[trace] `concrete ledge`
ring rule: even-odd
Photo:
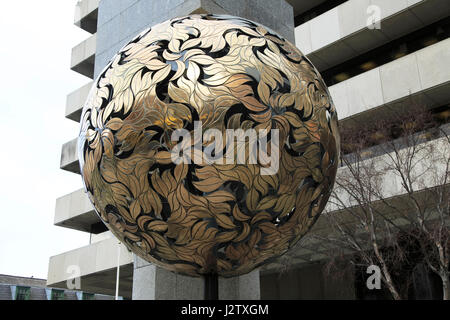
[[[381,66],[329,87],[330,92],[336,107],[340,120],[346,120],[373,109],[387,107],[406,99],[412,95],[416,98],[420,96],[423,102],[430,107],[442,105],[450,101],[450,69],[443,67],[444,61],[450,61],[450,39],[447,39]]]
[[[93,83],[92,81],[71,93],[67,97],[66,102],[65,117],[69,119],[74,121],[79,122],[81,117],[82,109],[86,101],[91,88],[92,88]]]
[[[92,232],[92,225],[101,222],[94,209],[89,199],[83,189],[80,189],[71,193],[61,197],[56,200],[56,204],[54,221],[54,225],[78,230],[88,232]]]
[[[96,33],[88,38],[72,49],[71,64],[71,70],[72,70],[92,79],[94,75],[94,69],[96,49],[97,38]]]
[[[75,9],[74,24],[84,30],[91,33],[95,33],[97,29],[98,8],[100,0],[80,0],[76,5]]]
[[[368,51],[447,16],[450,9],[450,3],[446,0],[398,0],[394,1],[378,0],[350,0],[295,28],[295,39],[297,47],[307,56],[320,71],[330,68],[338,64]],[[367,28],[367,21],[371,15],[367,13],[368,6],[378,6],[381,10],[381,29],[371,30]]]
[[[47,286],[67,288],[67,281],[74,283],[73,279],[79,276],[80,280],[81,290],[89,292],[93,292],[111,295],[115,294],[115,282],[119,241],[114,237],[94,243],[90,245],[57,255],[50,257],[47,282]],[[119,295],[127,298],[131,298],[132,275],[133,271],[133,256],[123,244],[120,244],[120,284]]]
[[[77,143],[78,139],[76,138],[66,143],[62,146],[60,165],[61,169],[75,173],[80,173],[80,169],[78,159],[77,147]]]

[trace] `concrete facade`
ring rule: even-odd
[[[448,0],[400,0],[396,1],[364,0],[349,0],[295,28],[295,41],[297,46],[314,64],[319,71],[332,67],[344,61],[406,34],[440,19],[448,15]],[[381,29],[368,29],[367,22],[378,6]]]
[[[116,238],[109,234],[106,239],[94,242],[84,247],[50,257],[49,266],[49,272],[47,281],[47,285],[55,287],[67,288],[69,282],[75,284],[75,278],[79,277],[82,290],[92,292],[97,292],[111,295],[115,295],[115,289],[116,269],[119,255],[118,251],[120,247],[120,258],[119,262],[121,278],[119,289],[119,295],[127,298],[131,298],[132,275],[132,268],[133,256],[124,245],[120,244]]]
[[[447,39],[381,66],[329,87],[334,102],[339,112],[339,119],[343,120],[376,108],[381,108],[385,106],[390,106],[394,103],[407,98],[412,95],[416,97],[420,95],[425,103],[430,107],[440,105],[450,100],[450,69],[442,67],[442,61],[450,61],[450,39]]]
[[[283,0],[275,0],[271,1],[265,0],[234,1],[226,0],[175,0],[171,1],[161,0],[150,1],[146,0],[125,0],[118,3],[114,0],[102,0],[99,5],[97,51],[95,65],[95,78],[99,74],[109,61],[118,51],[122,47],[136,35],[147,28],[172,18],[197,13],[208,13],[225,14],[244,17],[257,22],[262,21],[267,26],[275,30],[290,41],[294,41],[293,8]]]
[[[63,290],[56,288],[46,287],[46,279],[42,279],[22,277],[0,274],[0,300],[88,300],[86,299],[95,300],[112,300],[113,296],[110,296],[74,290]],[[18,297],[19,290],[21,292],[28,292],[28,294]]]
[[[237,15],[262,23],[294,42],[321,72],[343,64],[352,59],[450,15],[450,2],[446,0],[349,0],[324,12],[294,28],[294,18],[323,4],[324,0],[260,0],[170,0],[81,0],[76,8],[75,24],[93,35],[73,49],[71,69],[94,80],[117,51],[139,32],[148,27],[173,17],[194,13],[211,13]],[[345,80],[329,87],[341,124],[369,119],[410,98],[422,101],[430,108],[450,103],[450,68],[441,66],[450,63],[450,40],[445,39]],[[235,279],[220,279],[220,286],[227,289],[219,294],[220,299],[352,299],[356,297],[352,279],[331,279],[319,272],[320,264],[326,257],[313,240],[293,253],[289,270],[280,272],[285,266],[277,261],[251,274]],[[69,264],[82,265],[81,283],[84,287],[94,289],[100,293],[112,294],[115,287],[115,274],[117,244],[109,232],[92,232],[93,226],[101,224],[82,189],[57,199],[54,223],[59,226],[90,232],[91,240],[88,246],[58,255],[50,259],[48,284],[64,287],[71,275],[66,272]],[[121,283],[123,296],[128,298],[183,299],[188,297],[202,299],[203,283],[167,272],[138,260],[130,252],[124,251],[121,261]],[[78,122],[92,81],[68,95],[65,116]],[[76,138],[62,145],[61,169],[79,173]],[[381,29],[367,29],[368,9],[371,5],[380,8]],[[389,175],[385,177],[387,193],[393,198],[401,196],[398,179]],[[323,232],[325,225],[320,218],[311,232]],[[158,290],[161,282],[171,283],[170,288]],[[145,287],[134,285],[146,281]],[[428,142],[438,145],[439,139]],[[333,208],[327,207],[328,213],[333,213]]]

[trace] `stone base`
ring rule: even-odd
[[[133,289],[132,294],[132,300],[204,300],[204,278],[197,278],[181,275],[168,271],[149,263],[134,255]],[[219,300],[260,300],[260,290],[259,271],[255,270],[249,274],[233,278],[219,278]]]

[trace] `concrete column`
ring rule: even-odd
[[[202,14],[206,13],[217,14],[226,14],[246,18],[258,22],[275,31],[293,43],[295,43],[294,30],[294,15],[292,6],[284,0],[163,0],[103,0],[99,2],[97,33],[97,50],[95,60],[95,79],[101,71],[118,50],[140,32],[146,28],[170,19],[191,14]]]
[[[202,278],[196,278],[173,273],[149,263],[134,255],[134,264],[133,281],[132,300],[202,300],[204,293],[204,284]]]
[[[229,278],[219,278],[219,300],[260,300],[260,275],[259,270],[255,270],[247,274],[239,277]]]
[[[149,263],[134,255],[133,288],[132,293],[132,300],[204,300],[204,278],[197,278],[181,275],[168,271]],[[246,275],[233,278],[219,278],[219,300],[260,300],[259,270],[256,270]]]

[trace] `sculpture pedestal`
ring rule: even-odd
[[[260,300],[260,274],[258,269],[257,269],[249,273],[238,277],[230,278],[225,278],[219,277],[219,300]]]
[[[133,289],[132,294],[132,300],[204,300],[204,278],[197,278],[181,275],[168,271],[149,263],[134,255]],[[260,300],[260,290],[259,271],[255,270],[248,274],[239,277],[231,278],[219,278],[219,300]]]

